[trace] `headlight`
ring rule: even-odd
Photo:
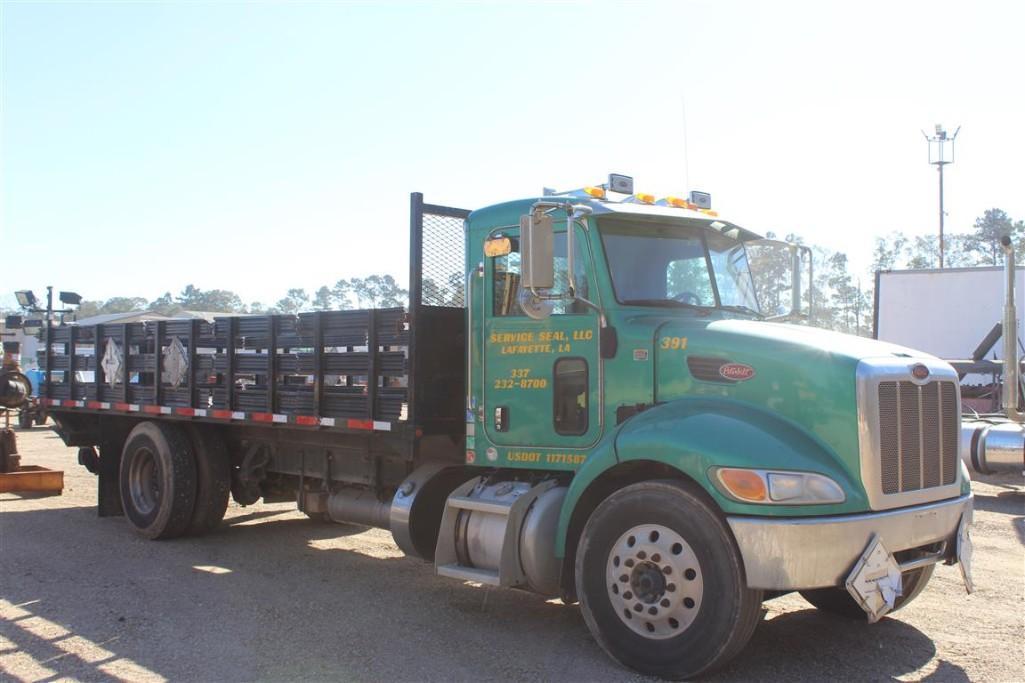
[[[713,478],[719,489],[732,498],[741,502],[763,504],[791,505],[844,503],[845,499],[844,491],[833,479],[820,474],[802,472],[731,468],[716,468]]]

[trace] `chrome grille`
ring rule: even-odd
[[[959,416],[957,412],[956,383],[947,381],[932,381],[922,385],[907,381],[883,381],[878,384],[880,476],[883,494],[895,494],[953,484],[956,478]]]

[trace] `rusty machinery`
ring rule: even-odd
[[[61,493],[63,486],[63,472],[51,470],[36,466],[22,466],[14,430],[10,428],[10,418],[12,411],[21,409],[27,404],[32,385],[20,367],[20,344],[15,341],[3,341],[3,360],[0,366],[0,409],[3,413],[4,425],[0,432],[0,492],[20,492]]]

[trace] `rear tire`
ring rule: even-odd
[[[134,427],[126,440],[121,460],[119,482],[122,505],[126,517],[139,534],[150,539],[166,539],[180,536],[189,527],[195,505],[197,486],[196,461],[188,438],[179,427],[152,422],[143,422]]]
[[[800,591],[801,596],[815,607],[823,611],[847,618],[863,620],[867,619],[867,615],[845,588],[825,588],[819,589]],[[896,598],[894,606],[887,614],[897,611],[915,599],[923,590],[931,578],[935,565],[927,566],[904,573],[902,579],[903,594]]]
[[[187,428],[195,458],[197,478],[197,493],[191,521],[185,533],[189,535],[203,535],[218,527],[224,517],[228,503],[231,484],[231,466],[227,449],[219,435],[211,429],[191,425]]]
[[[644,674],[673,679],[693,678],[723,665],[743,649],[761,618],[762,591],[748,589],[740,556],[730,532],[718,514],[696,494],[675,481],[649,481],[628,486],[612,494],[596,508],[584,528],[577,551],[575,569],[577,594],[586,624],[597,641],[608,654],[623,665]]]

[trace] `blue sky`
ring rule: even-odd
[[[7,259],[0,280],[0,304],[13,305],[10,290],[52,284],[96,300],[124,294],[151,298],[186,286],[233,289],[248,301],[275,302],[289,286],[313,289],[341,278],[386,272],[407,279],[408,192],[423,191],[428,201],[472,208],[554,187],[565,189],[602,181],[609,171],[633,174],[638,189],[662,195],[705,189],[723,215],[756,231],[799,232],[811,243],[848,252],[856,267],[867,267],[873,236],[896,230],[922,235],[936,230],[936,172],[928,166],[921,128],[963,125],[955,164],[947,171],[948,230],[968,230],[975,217],[994,205],[1025,219],[1022,66],[1023,3],[724,2],[628,3],[19,3],[0,3],[0,236]]]

